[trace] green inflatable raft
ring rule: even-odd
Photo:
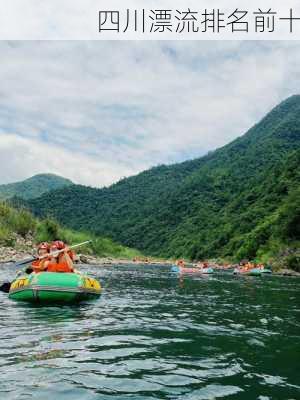
[[[99,297],[101,292],[101,285],[96,279],[77,273],[67,273],[45,272],[33,273],[29,275],[23,275],[18,277],[12,282],[9,293],[9,298],[18,301],[24,301],[34,303],[72,303],[94,299]]]

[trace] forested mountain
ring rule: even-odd
[[[39,174],[20,182],[13,183],[0,185],[0,199],[8,199],[16,196],[23,199],[29,199],[38,197],[47,192],[60,188],[72,185],[73,183],[69,180],[59,176],[52,174]]]
[[[91,231],[97,234],[108,236],[122,243],[139,249],[146,253],[165,256],[185,256],[193,259],[216,257],[251,258],[270,254],[292,243],[299,240],[299,210],[300,120],[300,96],[293,96],[272,110],[268,115],[245,134],[227,145],[201,158],[174,165],[156,167],[132,177],[124,179],[108,188],[94,189],[78,185],[74,185],[48,193],[36,199],[29,201],[28,206],[38,215],[51,215],[69,227]]]

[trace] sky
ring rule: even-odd
[[[54,173],[70,179],[76,183],[98,187],[107,186],[126,176],[132,175],[156,165],[174,163],[201,156],[231,141],[244,133],[278,103],[291,95],[300,93],[300,42],[266,41],[150,41],[1,41],[0,86],[0,184],[22,180],[38,173]]]

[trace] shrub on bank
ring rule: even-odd
[[[140,254],[137,250],[127,248],[112,241],[111,239],[100,237],[83,232],[78,232],[61,227],[56,221],[50,218],[48,218],[37,223],[37,227],[35,235],[35,241],[40,242],[44,241],[49,242],[58,239],[62,240],[70,245],[81,243],[92,239],[92,243],[81,247],[79,251],[85,254],[96,255],[102,257],[110,257],[108,256],[127,258],[131,258]]]
[[[297,272],[300,272],[300,255],[298,254],[293,254],[288,256],[286,262],[287,260],[287,267],[290,269],[292,269]]]
[[[50,242],[56,239],[62,240],[70,245],[80,243],[85,241],[92,240],[92,243],[81,247],[79,251],[86,254],[95,255],[102,257],[109,257],[132,258],[141,254],[136,250],[127,248],[112,241],[111,239],[100,237],[83,232],[78,232],[62,227],[53,218],[47,218],[43,220],[37,220],[31,213],[24,209],[15,209],[4,202],[0,202],[0,245],[15,248],[17,235],[24,237],[29,233],[33,235],[33,239],[37,243],[45,241]]]
[[[0,243],[5,246],[14,246],[15,242],[15,236],[16,234],[20,235],[24,237],[29,233],[35,231],[36,227],[36,221],[32,214],[24,209],[16,210],[14,209],[4,202],[0,202]]]
[[[60,237],[60,227],[57,222],[49,218],[45,219],[45,220],[38,222],[34,237],[36,242],[49,242],[54,240]]]

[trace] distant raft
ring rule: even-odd
[[[96,279],[77,273],[66,273],[42,272],[21,276],[12,282],[9,293],[9,298],[13,300],[34,303],[74,303],[98,298],[101,293],[101,285]]]
[[[248,269],[235,268],[232,274],[241,275],[260,276],[270,274],[272,273],[272,271],[268,269],[264,268],[253,268],[246,270]]]
[[[211,274],[214,272],[213,268],[209,267],[205,268],[189,267],[184,267],[176,265],[173,265],[171,268],[171,272],[175,273],[186,274]]]

